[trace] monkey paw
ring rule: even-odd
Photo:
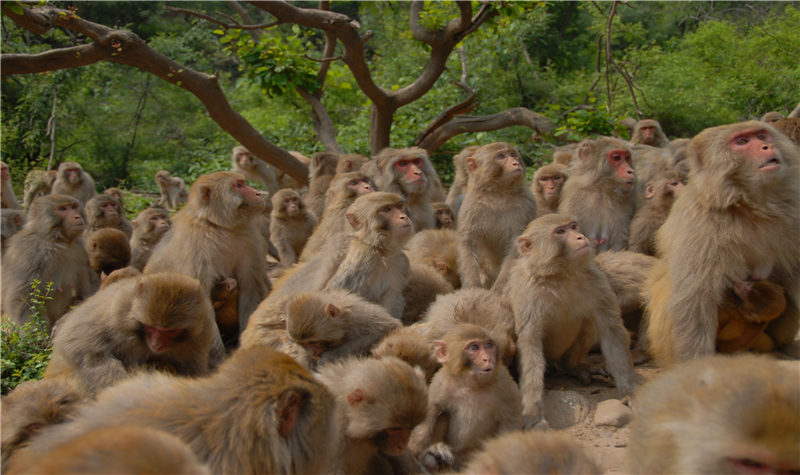
[[[420,459],[420,463],[428,470],[432,472],[450,471],[453,467],[455,462],[454,456],[449,446],[443,442],[439,442],[429,447],[424,453]]]

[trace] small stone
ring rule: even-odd
[[[620,401],[615,399],[611,399],[600,402],[597,406],[594,417],[594,425],[598,426],[624,427],[630,421],[631,415],[631,409]]]
[[[565,391],[549,390],[544,392],[543,401],[544,413],[547,421],[552,429],[565,429],[581,422],[586,419],[590,411],[590,403],[582,396],[576,392],[572,391]]]

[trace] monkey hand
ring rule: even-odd
[[[455,458],[449,446],[443,442],[439,442],[432,445],[425,450],[420,458],[420,463],[430,472],[434,472],[451,471],[454,466]]]

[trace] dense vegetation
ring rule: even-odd
[[[659,119],[669,137],[688,137],[705,127],[759,116],[773,109],[787,114],[800,99],[800,34],[800,5],[796,2],[639,2],[619,4],[607,30],[610,2],[512,2],[499,8],[500,13],[462,41],[468,84],[477,92],[478,107],[470,114],[487,115],[520,105],[545,115],[572,140],[590,134],[610,134],[621,117],[637,117],[634,97],[642,116]],[[196,97],[141,70],[101,61],[91,66],[39,74],[4,76],[2,83],[2,159],[10,165],[18,197],[26,171],[47,166],[51,145],[47,124],[53,110],[55,118],[55,161],[78,161],[96,178],[99,187],[117,186],[155,192],[153,174],[164,167],[190,182],[200,174],[227,167],[233,139],[218,127]],[[220,73],[220,82],[231,104],[274,144],[309,155],[323,148],[315,138],[309,106],[293,88],[313,81],[322,42],[322,33],[287,23],[270,29],[257,44],[243,40],[244,30],[224,30],[203,18],[167,11],[163,2],[52,2],[63,9],[74,4],[77,14],[96,23],[132,30],[156,50],[197,71]],[[419,75],[428,58],[427,46],[413,39],[408,26],[409,4],[404,2],[332,2],[331,9],[357,19],[363,31],[375,32],[367,43],[368,60],[375,82],[386,89],[402,88]],[[345,151],[369,154],[369,103],[341,61],[332,61],[321,98],[337,128],[337,141]],[[452,83],[462,77],[462,59],[457,48],[449,58],[447,69],[427,95],[396,111],[391,136],[392,146],[407,146],[443,110],[466,99],[464,91]],[[547,159],[556,139],[534,136],[526,127],[455,136],[433,154],[444,181],[449,181],[449,156],[466,145],[504,139],[517,145],[534,164]],[[70,31],[54,29],[41,37],[24,31],[4,15],[2,26],[2,52],[35,52],[74,44],[77,40]],[[455,13],[453,4],[429,2],[423,20],[429,28],[444,25]],[[228,2],[174,2],[178,7],[212,15],[221,12],[236,16]],[[604,39],[608,30],[615,68],[605,75]],[[269,16],[244,4],[256,24],[273,21]],[[294,2],[302,7],[317,7],[313,2]],[[619,72],[629,75],[632,89]]]

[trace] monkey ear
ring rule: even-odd
[[[472,173],[473,172],[478,168],[478,164],[475,158],[471,157],[467,157],[465,161],[466,167],[468,172]]]
[[[447,351],[447,346],[445,342],[441,340],[437,340],[433,342],[435,356],[438,362],[443,364],[447,362],[448,358]]]
[[[205,202],[209,202],[211,198],[211,194],[212,192],[211,187],[204,185],[202,186],[201,187],[200,193],[201,199]]]
[[[280,395],[276,409],[276,417],[279,423],[278,431],[281,437],[287,438],[292,433],[300,411],[303,402],[303,398],[299,391],[295,389],[291,389],[284,392]]]
[[[353,165],[352,160],[346,159],[348,160],[344,160],[344,169],[349,172],[352,171]]]
[[[578,153],[578,157],[583,160],[588,158],[592,156],[593,147],[591,142],[586,142],[579,146]]]
[[[652,183],[648,183],[646,186],[644,195],[645,199],[650,199],[654,197],[655,193],[655,187]]]
[[[341,314],[341,310],[333,304],[331,303],[330,303],[325,306],[325,311],[326,315],[332,318],[336,318]]]
[[[363,389],[357,388],[347,395],[347,400],[350,405],[353,406],[367,399],[367,395]]]
[[[532,245],[531,241],[527,238],[523,237],[518,237],[517,242],[520,252],[524,255],[529,255],[532,249]]]
[[[359,219],[355,213],[348,213],[347,212],[346,217],[349,223],[354,230],[357,230],[361,228],[361,223]]]

